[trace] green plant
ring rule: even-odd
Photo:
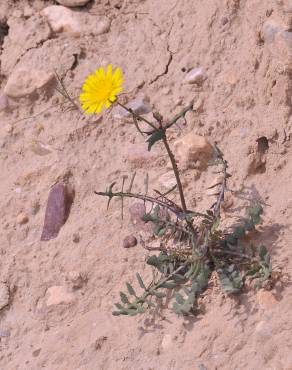
[[[256,279],[258,286],[271,277],[272,268],[270,258],[266,248],[262,246],[258,249],[248,242],[249,238],[261,222],[262,206],[257,202],[246,209],[246,217],[239,219],[237,224],[229,230],[222,230],[220,226],[221,217],[220,212],[227,188],[227,181],[230,176],[227,171],[228,165],[221,150],[215,144],[213,161],[210,165],[216,166],[222,177],[219,186],[216,202],[204,213],[193,211],[187,208],[184,192],[174,155],[170,148],[166,134],[167,130],[189,111],[193,109],[193,102],[166,124],[159,113],[152,114],[156,122],[151,122],[140,116],[122,104],[118,103],[132,115],[137,130],[143,135],[147,135],[148,151],[158,142],[162,142],[171,161],[177,184],[174,188],[165,193],[156,192],[156,196],[148,196],[148,175],[145,181],[146,189],[145,194],[139,194],[132,192],[134,176],[131,181],[128,191],[124,191],[124,179],[121,192],[112,191],[116,183],[111,184],[105,192],[94,192],[98,195],[108,197],[108,207],[112,198],[117,197],[121,199],[123,208],[124,198],[135,198],[152,204],[152,210],[143,217],[145,222],[151,222],[155,224],[155,235],[162,240],[159,255],[151,255],[147,260],[147,264],[155,269],[159,274],[154,274],[151,282],[146,285],[139,273],[136,274],[137,282],[142,292],[138,294],[130,283],[126,282],[127,292],[120,292],[121,302],[116,304],[116,309],[112,314],[133,316],[144,312],[157,304],[156,300],[166,298],[166,291],[171,290],[175,291],[173,307],[174,312],[180,315],[188,315],[195,314],[197,309],[196,301],[199,295],[208,286],[208,282],[212,272],[216,271],[223,290],[228,294],[237,294],[242,290],[247,279]],[[169,199],[169,194],[178,189],[180,200],[180,205]],[[144,132],[138,126],[142,120],[150,126],[150,131]]]

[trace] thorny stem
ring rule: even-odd
[[[127,192],[117,192],[115,193],[107,191],[105,192],[96,192],[95,190],[95,194],[103,196],[106,196],[110,198],[115,197],[119,197],[123,198],[124,197],[140,199],[144,201],[148,201],[151,203],[155,203],[164,207],[175,214],[178,218],[182,218],[182,216],[186,214],[178,207],[172,206],[167,204],[163,201],[149,196],[138,194],[131,193]],[[187,211],[186,213],[191,213],[193,212]]]
[[[179,173],[175,159],[173,154],[169,146],[166,136],[165,135],[162,139],[167,152],[170,159],[175,176],[179,192],[182,208],[185,214],[187,211],[187,210],[183,189],[180,178]]]
[[[157,127],[152,123],[151,122],[140,115],[135,113],[133,110],[127,107],[123,104],[118,101],[117,100],[117,104],[120,106],[132,115],[134,119],[138,120],[143,121],[153,128],[155,130],[157,130]]]

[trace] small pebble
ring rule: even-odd
[[[23,212],[19,213],[16,219],[16,222],[20,225],[26,224],[29,220],[29,218],[27,214]]]
[[[6,330],[0,330],[0,338],[10,337],[9,336],[11,335],[10,331]]]
[[[78,233],[74,233],[72,237],[73,242],[75,243],[79,243],[80,241],[80,235]]]
[[[207,75],[205,69],[202,67],[197,67],[199,68],[195,68],[188,72],[183,81],[189,84],[193,84],[202,85],[203,82],[207,79]]]
[[[125,238],[123,242],[123,247],[125,248],[129,248],[133,247],[137,245],[137,240],[135,236],[131,235],[130,235],[126,237]]]

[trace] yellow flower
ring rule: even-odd
[[[118,93],[122,91],[122,86],[123,80],[122,73],[120,68],[116,68],[113,74],[113,70],[112,65],[108,65],[106,73],[103,67],[96,70],[95,74],[89,75],[85,81],[82,87],[83,92],[80,95],[80,100],[82,104],[82,108],[87,114],[98,113],[102,112],[103,106],[109,108],[112,103],[116,101]]]

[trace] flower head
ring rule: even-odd
[[[116,68],[114,72],[113,71],[112,65],[108,65],[106,71],[101,67],[97,69],[95,73],[88,76],[84,83],[82,87],[83,92],[80,95],[80,100],[82,104],[82,108],[85,112],[89,114],[96,113],[100,113],[104,107],[109,108],[113,102],[115,102],[117,98],[117,94],[122,91],[122,86],[123,80],[122,73],[120,68]]]

